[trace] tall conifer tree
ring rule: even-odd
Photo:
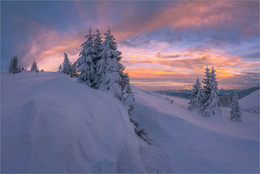
[[[200,82],[199,79],[199,77],[198,77],[194,85],[193,86],[192,92],[190,97],[191,99],[189,103],[189,105],[188,109],[191,110],[200,109],[202,106],[202,99],[203,95]]]
[[[64,59],[62,67],[61,72],[66,74],[70,74],[71,70],[71,64],[69,60],[68,56],[65,52],[64,55]]]
[[[96,72],[97,76],[96,77],[96,87],[103,90],[108,90],[113,92],[116,97],[124,103],[128,107],[128,111],[132,110],[133,106],[134,98],[129,81],[129,79],[128,74],[124,73],[124,67],[120,62],[121,58],[121,52],[117,50],[117,44],[114,37],[111,33],[111,31],[109,27],[107,31],[105,34],[105,39],[100,48],[100,52],[99,57],[101,58],[97,61]]]
[[[86,83],[88,86],[93,87],[93,82],[95,78],[95,66],[94,62],[93,62],[96,57],[93,41],[93,36],[91,32],[91,28],[90,26],[89,33],[89,34],[84,37],[88,40],[81,45],[82,49],[82,50],[79,55],[80,57],[74,64],[75,70],[76,68],[79,73],[80,71],[80,75],[78,77],[78,82],[82,83]]]
[[[10,64],[8,72],[10,73],[14,73],[12,74],[17,73],[21,72],[21,68],[19,67],[18,66],[18,59],[16,56],[12,58]]]
[[[235,91],[234,97],[233,97],[231,105],[231,109],[230,113],[231,115],[230,120],[233,121],[241,121],[242,119],[241,120],[242,115],[239,104],[237,92]]]
[[[37,64],[37,62],[33,61],[31,69],[31,71],[37,72],[38,74],[39,70]]]
[[[218,83],[216,79],[216,76],[214,67],[213,66],[210,72],[207,66],[205,74],[205,78],[203,81],[204,85],[205,83],[203,94],[203,106],[200,110],[203,116],[207,116],[216,115],[221,113],[221,109],[220,107],[221,105],[218,98]]]

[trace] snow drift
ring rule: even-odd
[[[259,89],[244,97],[239,100],[241,109],[246,111],[255,112],[259,113],[259,91],[260,93]]]
[[[128,114],[122,104],[110,94],[105,92],[94,90],[86,86],[75,82],[65,75],[57,73],[42,73],[24,72],[16,75],[8,74],[2,75],[2,140],[2,172],[10,172],[14,173],[27,172],[31,173],[38,172],[48,173],[49,172],[75,172],[143,172],[144,168],[138,154],[138,141],[132,125],[129,120]]]
[[[69,172],[73,173],[88,172],[108,172],[112,173],[119,172],[151,172],[155,173],[162,172],[166,173],[179,172],[186,173],[195,172],[200,173],[204,172],[211,173],[221,172],[244,173],[259,173],[259,113],[242,111],[242,122],[233,122],[229,121],[230,113],[230,108],[222,108],[222,114],[207,118],[201,116],[194,112],[187,111],[188,101],[184,99],[160,95],[133,87],[136,100],[134,109],[131,118],[137,122],[140,129],[144,129],[147,137],[152,144],[148,145],[135,134],[133,125],[130,121],[125,107],[111,93],[92,89],[85,85],[76,83],[76,79],[72,79],[63,74],[46,72],[42,73],[24,72],[17,74],[2,74],[1,93],[1,124],[2,172],[24,173],[52,173]],[[239,104],[243,109],[243,101]]]
[[[229,172],[234,173],[249,173],[253,172],[258,173],[259,169],[259,118],[257,114],[248,115],[244,111],[242,118],[244,121],[237,123],[229,121],[230,113],[230,108],[223,108],[222,116],[218,115],[207,118],[203,117],[195,112],[191,112],[187,110],[188,104],[188,100],[183,99],[176,97],[165,96],[136,88],[134,88],[134,93],[136,97],[136,101],[133,118],[139,122],[141,127],[148,133],[154,144],[158,145],[162,151],[166,152],[167,165],[170,169],[162,170],[164,172],[191,173],[225,173]],[[169,98],[174,100],[173,104],[169,103]]]

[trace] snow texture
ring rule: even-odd
[[[46,72],[42,73],[23,72],[16,74],[2,73],[1,93],[2,107],[1,119],[2,123],[1,136],[2,153],[1,160],[2,172],[23,173],[57,173],[104,172],[114,173],[118,172],[137,173],[150,172],[157,173],[203,173],[259,173],[259,113],[242,111],[243,117],[243,122],[230,122],[230,108],[222,108],[222,115],[218,117],[202,117],[195,111],[191,112],[187,109],[188,100],[161,95],[134,87],[132,88],[135,95],[135,105],[131,116],[147,134],[152,144],[148,145],[135,134],[133,125],[129,120],[127,111],[123,104],[110,93],[106,91],[92,89],[87,86],[76,82],[76,78],[70,78],[64,74]],[[166,99],[174,100],[173,105]]]
[[[240,106],[241,109],[245,111],[254,112],[259,113],[259,96],[260,90],[257,90],[253,92],[247,96],[244,97],[239,100]]]
[[[1,138],[2,146],[2,172],[21,173],[19,172],[32,173],[40,172],[42,173],[73,172],[71,173],[86,172],[144,172],[145,169],[138,154],[139,152],[138,138],[135,133],[127,112],[123,105],[109,93],[92,89],[85,85],[77,83],[66,75],[58,73],[41,73],[23,72],[16,76],[12,74],[2,74],[2,89],[1,93],[2,101],[2,134]]]

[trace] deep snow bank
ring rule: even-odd
[[[2,78],[1,101],[2,110],[1,114],[2,128],[1,134],[2,156],[2,172],[10,172],[14,173],[27,172],[33,173],[38,172],[48,173],[67,172],[143,172],[144,168],[138,154],[138,140],[133,130],[133,126],[129,121],[127,113],[121,104],[111,94],[89,88],[85,85],[76,83],[70,78],[65,75],[58,73],[50,73],[46,72],[42,73],[24,72],[18,74],[1,74]]]
[[[181,172],[189,173],[194,172],[199,173],[203,172],[212,173],[221,172],[246,173],[259,173],[259,113],[242,111],[242,122],[236,123],[229,121],[230,113],[230,108],[222,108],[222,116],[217,116],[206,118],[187,110],[187,100],[174,97],[160,95],[149,91],[133,88],[136,100],[132,118],[139,123],[139,129],[144,129],[153,145],[148,145],[142,141],[135,135],[133,127],[124,108],[118,100],[109,93],[91,89],[60,73],[39,73],[23,72],[19,74],[2,74],[1,93],[1,114],[2,128],[1,132],[2,158],[2,172],[28,172],[32,173],[41,172],[45,173],[72,172],[145,172],[164,173]],[[175,103],[171,104],[167,98],[173,99]]]
[[[240,105],[241,109],[247,111],[251,112],[255,112],[259,113],[259,91],[260,93],[259,89],[244,97],[239,100]]]

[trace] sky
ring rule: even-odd
[[[121,63],[125,66],[133,85],[150,90],[191,89],[197,77],[204,79],[204,70],[206,66],[215,67],[220,89],[238,89],[247,88],[259,85],[260,60],[259,55],[259,2],[254,0],[236,1],[178,1],[174,1],[1,1],[1,71],[7,71],[12,57],[17,55],[20,65],[30,69],[33,60],[37,61],[39,68],[48,71],[57,71],[64,58],[65,51],[72,62],[76,61],[82,48],[79,46],[87,39],[83,38],[88,32],[90,26],[94,29],[99,28],[103,34],[109,25],[118,44],[118,48],[122,53],[123,57]]]

